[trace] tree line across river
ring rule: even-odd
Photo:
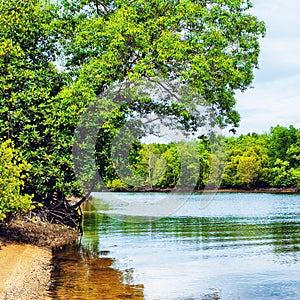
[[[168,144],[162,143],[142,143],[137,140],[131,144],[129,151],[120,151],[122,144],[114,145],[110,139],[96,147],[96,164],[103,182],[97,188],[108,188],[112,191],[118,191],[159,190],[177,188],[191,188],[196,190],[221,188],[230,189],[283,188],[296,188],[300,186],[300,130],[291,125],[287,128],[278,125],[271,128],[269,133],[251,133],[244,135],[228,137],[221,136],[208,138],[204,137],[190,141],[172,142]],[[0,144],[0,184],[1,188],[0,220],[5,219],[8,215],[32,209],[36,206],[33,195],[21,193],[26,184],[31,167],[23,157],[21,152],[14,148],[14,143],[8,140]]]
[[[107,187],[113,190],[137,189],[136,187],[147,189],[161,189],[179,187],[195,187],[196,189],[211,188],[247,189],[262,188],[281,188],[298,187],[300,183],[300,130],[291,125],[287,128],[279,125],[271,128],[269,133],[258,134],[254,133],[232,137],[219,137],[214,140],[203,138],[190,142],[172,142],[168,144],[151,143],[147,144],[138,142],[133,144],[129,152],[128,166],[123,163],[127,160],[122,157],[122,153],[114,157],[98,152],[99,162],[99,168],[101,176]]]

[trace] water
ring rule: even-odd
[[[148,299],[152,300],[233,299],[249,300],[258,299],[300,299],[300,195],[258,194],[239,194],[225,193],[216,195],[209,203],[203,201],[203,195],[197,194],[190,196],[187,202],[170,216],[158,219],[154,222],[146,222],[147,218],[140,218],[136,216],[120,217],[120,210],[110,216],[103,213],[100,202],[94,203],[97,209],[90,205],[84,215],[84,233],[80,244],[56,251],[54,260],[55,268],[52,275],[53,284],[52,295],[54,299]],[[159,194],[139,194],[127,193],[126,197],[132,199],[153,199],[166,196]]]

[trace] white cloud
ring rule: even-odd
[[[267,37],[261,41],[260,69],[255,74],[254,89],[251,89],[242,94],[237,93],[237,109],[240,113],[242,118],[240,128],[237,133],[258,132],[264,132],[268,131],[270,127],[279,124],[285,126],[292,124],[297,127],[300,127],[300,34],[300,20],[298,13],[300,10],[300,1],[296,0],[287,0],[283,2],[280,0],[254,0],[254,7],[251,12],[266,22],[267,30]]]
[[[240,128],[238,131],[239,133],[256,132],[263,132],[268,131],[270,127],[279,124],[285,126],[292,124],[296,126],[300,124],[299,111],[300,113],[300,73],[298,75],[272,81],[266,81],[261,83],[257,83],[255,88],[242,94],[241,93],[237,94],[237,109],[240,113],[242,119]]]

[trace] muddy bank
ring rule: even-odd
[[[197,192],[208,192],[227,193],[279,193],[277,194],[284,193],[300,193],[300,187],[296,187],[298,188],[263,188],[243,189],[223,189],[221,188],[217,190],[210,189],[194,191]]]
[[[6,240],[15,242],[28,244],[35,245],[40,247],[51,248],[59,247],[72,242],[77,239],[79,235],[78,231],[71,229],[68,227],[62,226],[55,224],[51,224],[47,222],[42,222],[41,220],[37,219],[18,218],[11,221],[7,223],[0,223],[0,237]]]
[[[52,255],[52,249],[75,241],[79,235],[77,231],[68,228],[53,224],[46,223],[39,220],[30,220],[23,218],[0,224],[0,299],[16,299],[20,300],[43,299],[51,299],[49,292],[51,281],[51,273],[52,267],[51,263]]]
[[[297,187],[293,188],[260,188],[238,189],[223,188],[213,189],[215,188],[195,189],[192,191],[195,193],[250,193],[300,193],[300,187]],[[192,192],[190,188],[181,188],[177,187],[173,188],[146,188],[143,187],[139,188],[121,188],[113,190],[110,191],[113,192],[135,192],[139,193],[156,192],[166,193],[175,192]],[[104,193],[108,190],[103,190]]]

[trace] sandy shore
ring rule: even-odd
[[[43,299],[51,299],[48,292],[51,278],[51,250],[41,248],[36,246],[25,244],[7,243],[3,244],[3,240],[0,240],[1,249],[0,250],[0,299],[16,299],[20,300]]]
[[[72,242],[76,241],[79,235],[78,231],[55,224],[46,223],[36,219],[19,218],[6,223],[0,223],[0,299],[32,300],[41,299],[51,299],[50,294],[48,291],[51,283],[51,270],[52,248],[59,247]]]

